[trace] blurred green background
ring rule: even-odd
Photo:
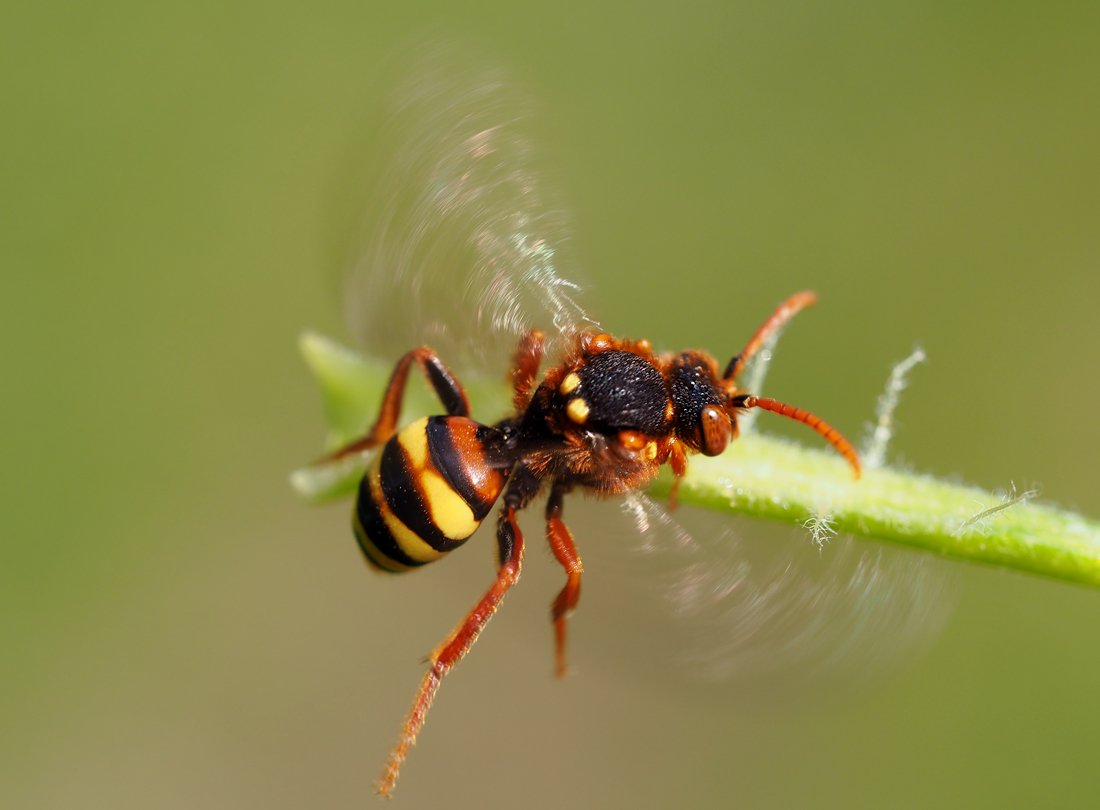
[[[486,536],[416,577],[381,579],[363,567],[343,507],[307,508],[288,491],[286,472],[317,453],[323,430],[317,393],[294,348],[303,327],[343,335],[331,277],[358,211],[361,144],[380,113],[379,66],[423,29],[465,40],[479,58],[505,66],[539,103],[538,131],[577,224],[577,252],[596,289],[589,300],[607,326],[669,346],[700,345],[731,354],[782,296],[812,286],[823,301],[788,333],[768,391],[821,413],[858,437],[891,364],[920,342],[930,356],[904,399],[895,456],[916,468],[993,487],[1041,484],[1045,498],[1096,516],[1100,260],[1100,7],[1095,3],[681,3],[661,6],[497,3],[391,5],[322,3],[44,4],[6,9],[0,29],[0,151],[4,441],[0,804],[14,808],[364,807],[430,649],[489,581],[493,548]],[[784,692],[747,683],[703,687],[650,674],[615,651],[665,658],[664,627],[631,624],[616,549],[584,529],[586,509],[571,524],[589,564],[571,649],[578,676],[554,683],[547,606],[561,579],[531,520],[526,578],[471,656],[448,681],[394,798],[401,806],[510,807],[1088,807],[1100,793],[1100,593],[996,570],[954,565],[959,605],[937,642],[895,674],[846,691],[805,682]],[[791,531],[745,522],[738,531],[785,541]]]

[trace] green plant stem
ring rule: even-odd
[[[739,438],[724,455],[714,458],[695,456],[679,491],[679,503],[806,526],[819,542],[837,532],[919,548],[957,559],[985,563],[1100,587],[1100,523],[1023,497],[1012,499],[986,491],[890,467],[870,469],[856,482],[845,462],[832,453],[753,433]],[[322,388],[332,447],[363,434],[376,412],[390,369],[367,361],[335,342],[309,333],[301,340],[302,353]],[[292,474],[292,484],[306,499],[325,500],[352,492],[366,459],[354,459],[342,464],[305,467]],[[502,385],[472,386],[471,399],[503,412],[508,399]],[[411,385],[405,413],[438,411],[429,399]],[[665,473],[650,490],[657,497],[669,493],[672,478]]]

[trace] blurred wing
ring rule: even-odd
[[[757,522],[744,521],[742,532],[734,532],[727,517],[685,508],[675,521],[663,508],[640,493],[626,498],[625,505],[643,539],[643,550],[659,561],[672,614],[682,626],[677,636],[685,642],[682,658],[699,678],[724,679],[737,675],[840,673],[849,680],[891,668],[935,639],[947,619],[955,602],[953,585],[942,562],[928,555],[835,535],[826,513],[808,519],[802,531],[785,533]],[[871,467],[883,462],[899,394],[909,370],[924,357],[919,350],[894,367],[878,407],[874,442],[862,453]],[[775,337],[748,370],[750,390],[762,390]],[[743,433],[751,429],[751,423],[742,421]]]
[[[739,521],[740,531],[730,528],[730,518],[684,508],[674,520],[662,507],[641,494],[628,497],[624,505],[643,537],[642,552],[660,567],[680,649],[679,659],[696,679],[708,680],[783,675],[864,677],[887,671],[935,640],[954,606],[953,586],[935,558],[838,536],[818,544],[810,532],[787,532],[752,521]]]
[[[558,273],[568,250],[566,218],[537,169],[528,126],[530,107],[497,71],[472,69],[450,51],[437,47],[414,74],[394,86],[392,109],[385,126],[389,157],[374,192],[364,236],[365,250],[351,269],[346,286],[347,317],[354,334],[372,354],[393,357],[419,344],[432,345],[448,363],[465,369],[492,367],[500,375],[520,333],[537,326],[547,332],[551,343],[591,323],[577,303],[578,286]]]

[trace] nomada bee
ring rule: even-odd
[[[392,574],[412,570],[443,557],[471,537],[499,500],[503,501],[496,525],[498,568],[495,580],[471,611],[430,654],[430,664],[377,789],[389,795],[410,747],[414,744],[442,679],[466,654],[521,574],[525,542],[516,515],[544,491],[548,493],[545,511],[547,541],[567,580],[552,605],[556,674],[566,674],[567,618],[579,602],[583,565],[563,515],[564,496],[577,489],[601,496],[623,495],[645,488],[668,463],[677,483],[686,473],[690,454],[719,455],[738,436],[738,415],[756,407],[807,424],[846,458],[857,478],[861,472],[857,451],[847,439],[817,415],[788,404],[738,390],[736,380],[743,367],[793,314],[816,301],[813,292],[801,292],[784,301],[720,373],[714,357],[700,350],[658,355],[647,340],[628,341],[592,331],[578,335],[570,351],[537,382],[545,338],[541,331],[529,331],[520,341],[511,371],[514,413],[491,426],[471,420],[468,398],[459,380],[432,349],[419,346],[400,358],[385,389],[379,417],[368,433],[324,458],[327,463],[381,447],[359,486],[353,517],[354,534],[370,566]],[[418,366],[447,414],[424,417],[398,430],[398,420],[409,371]]]
[[[369,432],[320,460],[325,464],[375,451],[359,487],[353,515],[354,534],[371,567],[394,574],[420,568],[463,544],[501,501],[496,528],[498,571],[486,593],[429,656],[429,665],[377,788],[389,795],[443,678],[466,654],[521,574],[525,544],[516,516],[544,492],[546,539],[567,580],[552,604],[557,675],[566,673],[567,619],[581,596],[582,561],[562,514],[567,494],[581,490],[603,497],[635,493],[651,483],[666,463],[679,484],[692,454],[720,455],[738,435],[738,417],[751,409],[766,410],[806,424],[832,445],[860,476],[858,452],[836,429],[806,410],[739,389],[737,380],[747,364],[795,313],[817,300],[812,292],[801,292],[785,300],[723,368],[706,352],[657,353],[648,340],[624,340],[601,331],[574,302],[577,286],[556,274],[563,227],[530,163],[531,145],[520,128],[523,104],[494,73],[465,78],[464,71],[442,68],[397,88],[400,114],[390,129],[405,139],[380,187],[374,245],[353,273],[348,306],[374,347],[410,337],[401,350],[418,343],[445,344],[457,353],[480,354],[493,336],[519,338],[511,365],[512,411],[491,425],[472,420],[465,388],[436,351],[421,344],[399,358],[384,392],[380,412]],[[415,365],[441,402],[443,414],[423,417],[401,428],[399,418],[408,376]],[[474,313],[469,337],[461,332],[464,313]],[[544,355],[557,358],[540,376]],[[395,313],[394,300],[406,301],[406,309]],[[468,262],[456,272],[456,255]]]

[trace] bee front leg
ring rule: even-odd
[[[674,478],[669,493],[669,510],[675,510],[678,506],[678,495],[682,479],[687,474],[688,462],[687,455],[682,443],[674,439],[670,439],[668,447],[668,461],[672,470]]]

